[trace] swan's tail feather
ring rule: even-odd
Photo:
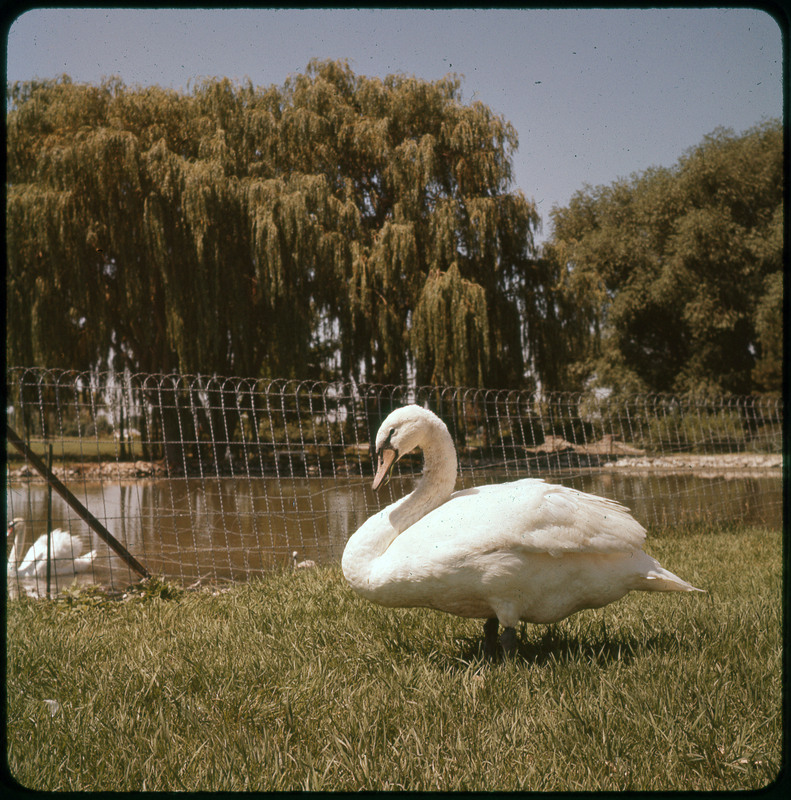
[[[647,591],[672,591],[705,592],[705,590],[697,588],[682,579],[673,573],[659,566],[646,573],[641,579],[639,589]]]
[[[86,569],[92,566],[93,562],[98,556],[98,551],[92,550],[86,554],[74,559],[74,565],[76,569]]]

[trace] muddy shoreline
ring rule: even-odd
[[[781,454],[737,454],[650,456],[645,455],[610,458],[603,457],[569,458],[569,454],[556,454],[536,459],[536,465],[548,469],[602,469],[623,471],[691,473],[704,477],[754,474],[767,477],[782,470],[783,460]],[[53,467],[53,473],[62,480],[130,480],[149,478],[186,477],[183,470],[169,473],[163,463],[143,461],[113,462],[102,463],[73,463]],[[44,480],[29,464],[7,471],[8,479],[40,481]],[[256,477],[290,477],[291,470],[276,470],[272,464],[273,469],[266,469]],[[335,464],[334,475],[358,474],[359,465],[354,464],[355,470],[341,469],[344,465]],[[217,475],[211,468],[202,472],[199,468],[194,471],[190,470],[187,476]],[[243,470],[233,472],[229,470],[220,472],[220,477],[238,477],[247,473]],[[323,474],[325,470],[311,465],[307,467],[307,476]],[[495,464],[479,463],[480,469],[493,468]],[[295,465],[305,478],[305,464]],[[327,475],[333,474],[332,465],[327,464]]]

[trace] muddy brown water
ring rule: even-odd
[[[371,491],[369,478],[217,478],[166,480],[139,480],[117,483],[83,483],[69,486],[83,504],[141,561],[150,572],[185,585],[243,580],[292,563],[292,554],[321,563],[339,562],[347,539],[367,517],[410,490],[413,477],[396,477],[378,496]],[[645,525],[678,524],[696,520],[735,521],[779,528],[782,523],[782,486],[779,472],[772,471],[702,477],[691,474],[623,473],[613,469],[563,475],[547,475],[545,479],[619,500]],[[65,528],[81,540],[85,552],[96,548],[98,555],[90,569],[75,576],[80,583],[96,583],[119,591],[138,577],[56,495],[52,495],[53,527]],[[7,516],[26,519],[25,551],[47,528],[47,486],[40,482],[11,480],[6,489]],[[46,594],[45,567],[37,579],[21,580],[9,573],[9,588],[39,595]],[[458,479],[457,488],[510,479],[496,472],[477,472]],[[54,593],[73,582],[75,574],[51,575],[50,591]]]

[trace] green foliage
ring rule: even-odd
[[[110,602],[69,607],[61,601],[9,601],[7,616],[7,757],[11,775],[25,787],[48,791],[266,791],[270,790],[555,791],[732,791],[763,788],[779,776],[782,748],[782,544],[780,531],[743,529],[658,531],[651,541],[651,555],[708,592],[704,595],[633,595],[600,611],[584,611],[554,626],[523,626],[515,661],[492,663],[481,660],[481,624],[424,609],[389,609],[373,605],[350,592],[336,567],[282,573],[223,592],[185,592],[173,601]]]
[[[304,73],[290,77],[282,87],[261,88],[214,79],[200,82],[187,94],[154,87],[130,88],[114,77],[98,86],[74,84],[68,77],[8,86],[8,363],[84,369],[108,366],[148,372],[172,371],[304,378],[351,377],[381,382],[404,382],[410,368],[447,382],[460,372],[450,365],[471,356],[467,379],[494,385],[523,379],[522,346],[526,331],[542,325],[542,308],[524,299],[543,277],[530,268],[538,219],[534,206],[519,192],[510,192],[511,154],[518,144],[514,127],[481,103],[462,103],[459,79],[451,76],[432,83],[397,74],[381,79],[355,75],[344,61],[311,61]],[[413,318],[425,321],[428,299],[439,282],[465,289],[446,309],[458,318],[411,333]]]
[[[780,391],[782,324],[782,274],[783,160],[782,127],[779,121],[769,121],[738,136],[719,128],[670,169],[653,169],[607,186],[587,187],[575,195],[567,208],[553,209],[554,235],[547,256],[567,272],[565,284],[572,297],[577,297],[591,333],[578,358],[577,372],[622,391],[729,392]]]
[[[418,366],[417,384],[430,384],[443,383],[460,386],[482,385],[489,356],[488,321],[484,290],[480,286],[462,279],[455,262],[446,273],[434,272],[428,278],[418,302],[412,327],[412,346]]]
[[[155,599],[164,600],[176,600],[182,596],[184,591],[181,587],[158,576],[150,576],[131,586],[125,597],[128,599],[133,599],[141,601],[147,601]]]
[[[672,452],[673,450],[694,451],[703,445],[709,450],[721,449],[728,452],[743,449],[747,441],[747,436],[739,412],[724,410],[717,412],[683,413],[676,408],[670,412],[647,419],[639,428],[640,436],[636,439],[636,443],[655,452]]]
[[[57,605],[74,613],[78,613],[90,608],[113,602],[111,598],[101,587],[90,584],[80,584],[75,580],[72,585],[62,589],[56,601]]]
[[[757,304],[755,315],[755,327],[758,340],[760,356],[757,360],[752,372],[753,383],[759,391],[770,392],[778,392],[782,386],[783,344],[783,314],[784,274],[780,272],[773,272],[764,279],[764,292]]]

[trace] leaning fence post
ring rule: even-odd
[[[62,498],[110,548],[133,569],[143,577],[148,578],[149,574],[145,567],[137,561],[134,557],[66,487],[26,444],[8,424],[7,427],[7,438],[19,451],[23,453],[36,470],[45,477],[49,484]]]
[[[50,598],[51,572],[51,553],[52,531],[52,486],[48,482],[47,505],[47,531],[46,572],[46,590],[47,598]],[[48,455],[47,468],[51,473],[53,457],[53,446],[49,442],[48,451]]]

